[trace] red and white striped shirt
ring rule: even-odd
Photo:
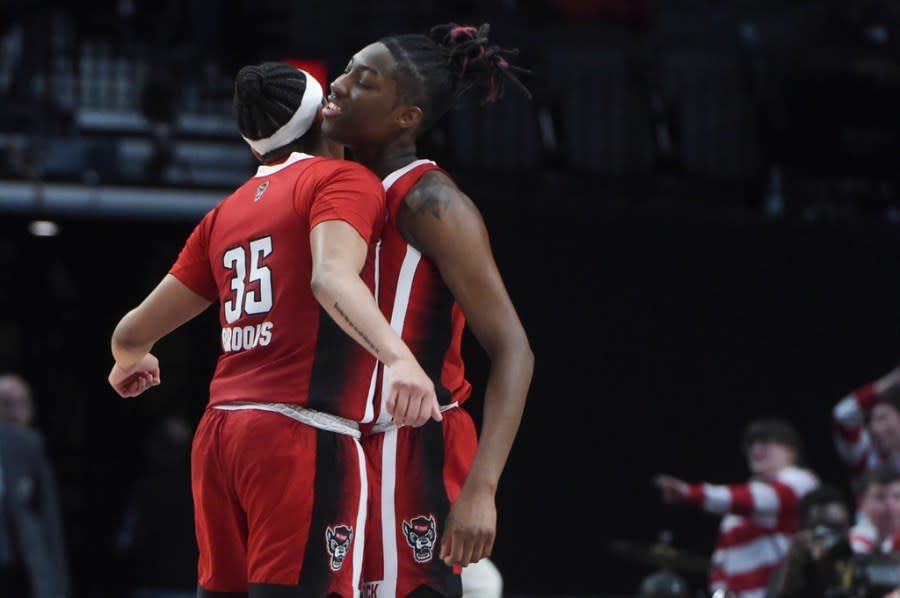
[[[860,514],[856,525],[850,530],[849,539],[852,551],[857,554],[868,554],[875,552],[881,542],[881,535],[875,525],[864,515]]]
[[[867,384],[848,395],[835,405],[833,412],[834,437],[838,454],[849,467],[851,476],[855,480],[866,470],[875,469],[883,465],[890,465],[900,471],[900,456],[892,457],[877,450],[866,427],[866,420],[869,413],[879,400],[874,384]]]
[[[879,547],[880,552],[888,554],[897,552],[898,547],[900,547],[900,530],[890,535],[882,541]]]
[[[779,472],[772,480],[751,482],[738,485],[712,485],[704,483],[690,485],[688,501],[712,513],[725,515],[721,521],[718,540],[712,558],[712,569],[709,582],[711,590],[728,589],[739,598],[763,598],[770,575],[782,562],[792,536],[797,529],[797,504],[800,498],[818,486],[820,482],[812,471],[796,467],[787,467]]]

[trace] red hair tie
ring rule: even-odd
[[[458,26],[451,29],[450,34],[451,39],[455,41],[464,36],[472,39],[476,37],[477,31],[476,27],[468,26]]]

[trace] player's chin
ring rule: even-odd
[[[364,136],[360,135],[360,127],[356,126],[350,120],[343,117],[343,114],[323,119],[322,127],[322,131],[325,136],[332,141],[351,148],[365,143]]]
[[[327,116],[323,118],[321,128],[324,135],[333,141],[343,144],[346,144],[346,140],[345,127],[342,126],[340,122],[340,115],[336,115],[334,116]]]

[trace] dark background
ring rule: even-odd
[[[300,3],[289,13],[293,29],[263,20],[265,1],[254,10],[237,2],[221,4],[218,44],[201,49],[191,40],[210,23],[189,15],[174,19],[186,32],[148,15],[121,16],[122,4],[83,5],[79,14],[41,2],[9,15],[0,63],[16,65],[16,38],[26,22],[54,33],[48,79],[55,82],[45,104],[20,101],[9,78],[2,132],[4,156],[0,196],[0,370],[17,370],[32,382],[38,406],[38,427],[46,434],[60,484],[77,597],[112,596],[122,587],[111,557],[124,503],[143,465],[144,438],[159,419],[174,412],[199,420],[218,349],[217,320],[212,310],[158,343],[163,384],[139,399],[119,400],[107,385],[110,334],[117,320],[147,294],[165,273],[203,209],[190,202],[202,194],[221,196],[253,172],[253,163],[228,124],[229,79],[240,64],[276,57],[320,57],[334,75],[353,51],[383,33],[423,29],[442,20],[491,20],[496,42],[520,47],[534,100],[512,96],[498,106],[462,108],[423,143],[450,171],[483,211],[500,269],[530,337],[537,363],[525,417],[498,494],[499,530],[494,557],[510,594],[573,595],[628,594],[652,568],[609,553],[612,539],[654,542],[661,530],[671,530],[677,547],[707,555],[715,539],[717,520],[689,509],[664,506],[650,481],[665,471],[692,481],[739,482],[748,474],[739,446],[740,430],[750,418],[769,414],[790,418],[807,444],[809,465],[826,481],[850,490],[831,440],[830,409],[844,394],[896,366],[900,259],[898,232],[896,17],[878,3],[673,2],[660,7],[650,2],[516,3]],[[161,78],[162,96],[179,98],[160,116],[152,111],[150,41],[122,37],[125,29],[173,36],[186,54],[168,58],[184,70]],[[467,335],[465,349],[475,393],[468,406],[478,421],[487,363],[478,345]],[[97,201],[62,208],[60,188],[122,191],[114,209]],[[132,189],[174,191],[190,210],[152,209],[128,195]],[[55,219],[61,232],[51,239],[28,234],[33,219]],[[223,133],[187,127],[178,116],[218,117]],[[146,65],[141,79],[125,68],[96,74],[117,61]],[[124,114],[137,123],[126,127],[110,117]],[[45,16],[30,22],[35,5],[43,5]]]

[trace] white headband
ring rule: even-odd
[[[323,95],[322,87],[312,75],[302,69],[298,69],[306,76],[306,86],[300,105],[289,121],[267,138],[252,140],[242,136],[245,141],[261,156],[288,144],[302,136],[309,130],[322,103]]]

